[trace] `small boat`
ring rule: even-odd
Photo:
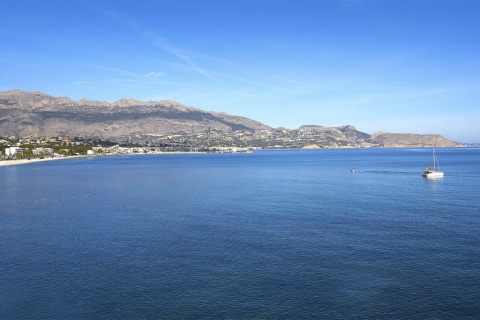
[[[427,178],[439,178],[444,176],[444,173],[440,170],[440,166],[437,159],[434,147],[432,148],[433,162],[433,166],[428,166],[421,176]]]
[[[351,173],[356,173],[357,171],[357,170],[353,168],[351,169],[350,170]]]

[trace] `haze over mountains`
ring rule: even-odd
[[[434,145],[440,147],[453,147],[461,145],[439,135],[395,134],[379,132],[372,135],[358,131],[351,125],[333,128],[314,125],[302,126],[298,129],[290,130],[282,128],[275,129],[252,119],[219,112],[211,112],[189,107],[173,101],[149,101],[145,102],[129,99],[121,99],[112,103],[82,99],[74,101],[66,97],[55,97],[39,92],[28,92],[20,90],[0,92],[0,136],[14,136],[18,137],[39,136],[45,137],[62,136],[93,138],[115,141],[120,141],[135,135],[150,135],[154,136],[165,135],[203,136],[214,131],[217,135],[236,136],[246,144],[260,144],[261,139],[288,147],[304,147],[308,146],[321,147],[361,146],[382,147],[425,147]]]

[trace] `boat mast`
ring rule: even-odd
[[[432,149],[434,164],[434,171],[440,171],[440,166],[438,162],[438,159],[437,159],[434,147]]]

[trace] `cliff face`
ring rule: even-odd
[[[189,135],[189,139],[198,144],[235,144],[259,146],[271,146],[289,148],[299,148],[311,145],[322,147],[428,147],[433,145],[439,147],[452,147],[461,145],[438,135],[396,134],[379,132],[372,135],[358,131],[354,126],[328,127],[316,125],[307,125],[291,130],[280,128],[274,129],[257,121],[220,112],[208,112],[172,101],[150,101],[144,102],[131,99],[121,99],[112,103],[82,99],[76,102],[66,97],[55,97],[39,92],[27,92],[19,90],[0,92],[0,136],[11,136],[22,137],[35,136],[46,137],[65,136],[120,141],[133,136],[148,135]]]
[[[129,99],[122,99],[112,103],[82,99],[77,102],[65,97],[56,98],[40,92],[26,92],[18,90],[0,92],[0,135],[5,136],[13,135],[22,137],[31,135],[50,136],[78,136],[107,139],[116,139],[134,134],[190,134],[206,130],[217,130],[225,132],[231,132],[237,130],[272,130],[269,126],[247,118],[219,113],[207,112],[171,101],[151,101],[145,102]]]

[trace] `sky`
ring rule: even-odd
[[[125,97],[144,101],[171,100],[208,111],[219,111],[254,119],[272,127],[295,129],[302,125],[342,126],[353,125],[359,130],[371,134],[378,131],[397,133],[440,134],[451,140],[467,143],[480,142],[480,1],[473,0],[163,0],[18,0],[3,2],[0,11],[0,91],[15,89],[43,92],[55,96],[66,96],[76,101],[82,98],[112,102]]]

